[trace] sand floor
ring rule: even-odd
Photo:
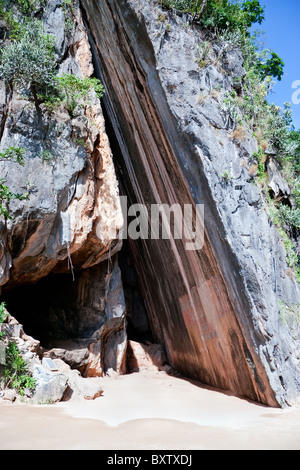
[[[103,378],[104,395],[93,401],[88,401],[83,399],[49,405],[34,405],[5,403],[0,405],[0,450],[7,450],[179,450],[262,450],[300,450],[300,410],[295,408],[283,410],[264,407],[223,393],[205,388],[186,380],[169,376],[163,372],[132,374],[115,378]]]

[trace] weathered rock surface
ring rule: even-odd
[[[3,128],[1,138],[1,151],[13,145],[27,150],[24,169],[12,162],[0,162],[0,171],[10,189],[17,193],[31,193],[28,201],[10,202],[10,211],[13,221],[7,221],[7,227],[1,220],[2,246],[0,253],[1,270],[0,285],[9,283],[14,285],[37,281],[55,269],[69,273],[71,262],[74,269],[90,267],[112,255],[120,246],[117,234],[122,227],[122,215],[119,202],[119,192],[107,136],[105,132],[104,119],[99,101],[95,96],[91,105],[84,108],[77,108],[76,116],[72,118],[63,106],[49,113],[43,104],[38,111],[33,103],[23,98],[15,91],[11,96],[5,92],[5,86],[3,82],[1,86],[4,111],[2,118]],[[89,77],[93,71],[91,55],[85,31],[78,13],[78,24],[72,37],[67,41],[63,16],[59,21],[63,8],[57,6],[61,3],[51,1],[44,14],[46,30],[54,28],[57,41],[57,53],[60,64],[59,73],[72,72],[83,77]],[[57,39],[64,34],[66,39],[63,43]],[[59,22],[52,23],[54,13]],[[111,239],[111,233],[116,229],[115,238]]]
[[[78,369],[78,364],[82,363],[83,359],[80,355],[81,350],[77,349],[73,352],[60,349],[46,352],[40,346],[40,342],[27,335],[23,330],[23,326],[12,316],[8,315],[5,321],[1,326],[0,330],[5,333],[4,340],[5,344],[12,341],[16,344],[32,375],[35,380],[35,388],[33,391],[29,390],[24,391],[25,399],[29,399],[32,402],[40,404],[47,404],[65,400],[76,399],[82,399],[93,400],[101,396],[104,392],[99,377],[95,378],[84,378]],[[15,401],[18,397],[17,391],[12,389],[4,389],[0,394],[0,399],[5,400]],[[54,368],[52,369],[47,362],[47,358],[52,358]],[[120,372],[114,369],[116,374]],[[88,357],[88,351],[86,348],[86,353]]]
[[[36,381],[36,387],[34,395],[34,401],[40,404],[54,403],[55,402],[61,401],[68,386],[67,377],[63,374],[59,372],[55,373],[48,371],[43,367],[38,365],[34,366],[33,376]]]
[[[97,73],[104,83],[107,91],[104,102],[116,138],[114,152],[124,187],[131,203],[158,204],[205,204],[205,242],[202,250],[186,251],[184,240],[140,240],[131,245],[156,341],[164,345],[171,365],[185,375],[211,385],[271,406],[299,403],[299,341],[281,321],[278,300],[283,299],[288,305],[296,305],[300,297],[299,285],[287,266],[285,248],[274,226],[270,222],[258,187],[253,184],[250,170],[253,152],[257,150],[257,142],[247,133],[237,138],[230,115],[222,105],[225,93],[236,85],[236,79],[244,74],[241,54],[235,49],[216,45],[208,62],[203,68],[199,67],[198,47],[205,39],[198,27],[187,27],[186,18],[162,11],[156,2],[143,0],[102,0],[96,1],[83,0],[82,5],[86,15]]]
[[[128,341],[127,360],[128,372],[153,371],[158,371],[165,370],[166,365],[168,368],[167,362],[167,358],[165,353],[161,345],[155,344],[146,344],[137,342],[132,340]]]
[[[64,103],[50,111],[43,103],[36,107],[34,102],[16,90],[12,92],[1,81],[0,88],[1,133],[0,138],[0,152],[11,146],[26,148],[24,167],[8,161],[0,161],[0,175],[13,193],[30,193],[27,201],[10,200],[9,209],[12,220],[0,219],[0,301],[5,300],[14,316],[26,326],[26,331],[43,342],[42,347],[48,342],[77,341],[83,338],[86,348],[82,357],[79,349],[67,349],[59,352],[71,366],[78,368],[88,375],[103,373],[107,367],[116,367],[116,371],[121,371],[126,351],[125,305],[122,301],[122,282],[119,274],[116,255],[122,244],[119,234],[123,225],[123,217],[120,204],[119,189],[99,99],[93,93],[85,107],[77,106],[72,117]],[[42,20],[46,31],[55,37],[56,56],[59,74],[67,72],[83,78],[93,76],[92,56],[78,4],[73,2],[72,10],[74,25],[73,29],[67,26],[65,13],[67,6],[59,0],[49,0],[43,11]],[[108,354],[105,367],[96,366],[88,372],[88,362],[100,363],[99,353]],[[101,334],[94,336],[108,321],[110,325],[103,342],[100,347]],[[115,331],[111,321],[112,316],[118,324]],[[120,346],[116,352],[110,350],[110,341],[112,348]]]
[[[285,247],[269,218],[259,188],[253,184],[252,156],[258,145],[245,129],[236,130],[223,100],[226,92],[239,87],[238,81],[244,73],[241,52],[225,44],[215,44],[205,62],[199,68],[199,46],[207,37],[197,26],[187,27],[186,18],[162,11],[157,2],[142,0],[82,0],[96,72],[107,89],[104,100],[115,160],[129,204],[138,202],[147,207],[157,204],[204,205],[204,244],[202,249],[186,250],[186,239],[142,239],[130,244],[155,342],[163,346],[171,366],[186,376],[267,405],[300,404],[299,331],[282,321],[278,300],[292,307],[299,303],[300,291],[294,273],[287,267]],[[12,305],[14,316],[31,325],[28,338],[14,321],[7,328],[31,363],[38,381],[36,398],[43,402],[78,396],[94,399],[103,393],[95,376],[126,372],[127,343],[124,293],[116,253],[120,249],[123,224],[118,185],[100,103],[94,95],[90,106],[78,109],[72,118],[63,105],[51,112],[42,105],[38,108],[24,95],[8,91],[2,82],[0,86],[0,152],[11,145],[26,148],[25,166],[21,168],[10,162],[0,162],[0,174],[13,192],[30,192],[28,201],[12,201],[9,207],[13,220],[0,221],[0,293]],[[93,73],[92,55],[78,5],[74,7],[75,29],[67,31],[63,7],[59,0],[49,0],[42,17],[46,30],[55,35],[58,70],[89,78]],[[148,350],[132,342],[127,349],[132,368],[152,367],[153,359],[164,362],[160,352]],[[277,168],[269,161],[270,186],[275,194],[289,194]],[[48,371],[37,355],[37,351],[54,358],[58,371]],[[147,326],[132,313],[132,324],[145,333]],[[50,342],[42,350],[33,337]]]

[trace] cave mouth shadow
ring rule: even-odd
[[[105,298],[106,282],[104,268],[100,266],[77,272],[74,281],[71,273],[51,273],[35,283],[22,285],[11,288],[4,287],[1,294],[1,301],[5,302],[8,312],[22,325],[24,333],[39,341],[42,347],[46,349],[53,347],[62,347],[67,346],[72,349],[86,343],[93,333],[102,326],[105,321],[105,304],[101,298]]]
[[[134,265],[133,256],[130,247],[129,241],[125,238],[122,248],[118,254],[118,264],[120,268],[126,307],[127,334],[128,340],[130,340],[142,343],[154,343],[154,338],[151,329],[146,304],[141,293],[139,279],[137,272]]]
[[[75,271],[75,279],[71,273],[52,272],[35,283],[31,283],[14,286],[3,286],[0,300],[5,302],[8,312],[20,323],[25,334],[40,342],[38,353],[41,359],[44,355],[59,356],[73,368],[77,369],[84,373],[85,369],[84,362],[91,343],[94,343],[95,333],[97,337],[99,331],[107,321],[108,272],[107,261],[93,267],[82,270]],[[145,349],[145,353],[151,356],[152,350],[148,347],[155,344],[154,336],[151,331],[146,304],[139,288],[139,279],[133,263],[130,247],[128,241],[124,240],[123,246],[118,255],[117,259],[121,274],[126,312],[126,333],[127,337],[126,374],[138,369],[138,362],[134,359],[130,341],[136,342]],[[83,361],[78,365],[74,359],[78,351],[78,360]],[[151,360],[156,361],[155,355]]]

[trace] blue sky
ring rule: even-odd
[[[293,122],[296,129],[300,129],[300,104],[293,104],[292,99],[293,94],[300,88],[300,62],[299,58],[300,52],[300,0],[260,0],[261,5],[265,7],[265,21],[260,25],[256,25],[254,29],[260,29],[265,31],[265,38],[264,47],[272,50],[278,54],[285,63],[284,70],[285,74],[281,81],[276,83],[274,87],[274,93],[270,94],[268,101],[273,103],[279,106],[283,106],[284,102],[292,102],[293,116]],[[292,85],[297,79],[299,82],[297,89],[292,89]],[[300,92],[297,97],[300,98]]]

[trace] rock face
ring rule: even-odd
[[[284,322],[279,300],[289,307],[289,313],[299,304],[300,292],[294,273],[287,267],[285,247],[270,219],[258,186],[253,183],[253,156],[258,144],[243,126],[234,127],[230,110],[224,106],[224,97],[232,88],[239,89],[238,80],[245,74],[240,52],[226,43],[214,44],[204,60],[200,50],[207,38],[197,26],[187,26],[186,18],[161,10],[157,2],[145,0],[81,0],[86,29],[77,3],[72,8],[74,29],[66,21],[65,2],[49,0],[43,11],[42,18],[46,31],[55,35],[58,73],[69,72],[82,77],[90,77],[95,72],[107,89],[104,99],[106,122],[98,99],[93,95],[89,106],[77,107],[72,117],[63,104],[51,111],[42,104],[38,107],[24,95],[13,92],[0,83],[0,152],[10,146],[26,148],[25,164],[22,168],[11,162],[0,162],[0,173],[12,192],[29,192],[29,201],[11,201],[9,209],[13,220],[0,220],[0,294],[11,312],[24,326],[30,336],[22,340],[32,349],[24,353],[35,356],[37,347],[41,356],[53,358],[58,370],[50,373],[38,359],[34,371],[39,383],[37,398],[58,401],[71,392],[92,399],[102,394],[95,376],[126,372],[126,305],[117,253],[121,246],[124,223],[112,153],[129,205],[139,203],[149,210],[153,204],[193,209],[190,219],[194,218],[198,205],[204,206],[204,216],[200,213],[200,229],[204,228],[203,245],[189,249],[190,233],[184,233],[184,237],[129,239],[131,253],[148,314],[155,345],[146,347],[133,340],[128,344],[130,369],[164,368],[163,346],[171,367],[185,376],[267,405],[276,406],[300,404],[299,330],[295,321]],[[139,305],[130,306],[131,328],[147,341],[148,329],[143,302],[139,299]],[[268,168],[272,192],[288,198],[289,191],[274,160],[269,159]],[[136,283],[129,280],[128,300],[135,302]],[[6,326],[17,337],[19,330],[17,322]],[[182,219],[175,218],[177,230]],[[41,348],[32,336],[41,341]],[[105,129],[109,129],[110,143]]]
[[[113,255],[120,247],[118,237],[111,238],[112,229],[120,230],[123,223],[118,194],[118,186],[112,161],[110,149],[104,125],[104,120],[99,100],[95,97],[90,106],[80,108],[73,119],[63,105],[49,113],[43,104],[38,111],[33,103],[25,100],[17,92],[6,96],[4,83],[2,83],[2,104],[5,109],[2,120],[3,128],[1,139],[1,150],[14,146],[26,149],[26,159],[24,169],[13,163],[1,162],[0,172],[13,192],[30,192],[28,202],[11,203],[10,212],[14,220],[6,225],[1,221],[2,240],[6,242],[1,252],[1,269],[0,286],[8,282],[12,285],[35,282],[54,270],[61,272],[70,272],[70,263],[77,269],[90,267]],[[90,52],[84,28],[78,15],[78,24],[68,44],[57,44],[57,53],[60,66],[59,73],[72,72],[83,77],[89,77],[93,71]],[[51,2],[44,13],[46,24],[44,28],[50,32],[54,13],[56,18],[62,9],[57,7],[58,2]],[[64,32],[65,25],[63,15],[59,22],[53,25],[57,40]]]
[[[204,33],[197,28],[186,27],[186,18],[162,11],[156,2],[143,0],[82,0],[97,73],[107,89],[104,103],[114,136],[113,150],[129,203],[140,203],[147,207],[153,204],[190,204],[195,209],[195,204],[204,204],[205,237],[203,249],[186,251],[185,241],[172,238],[168,240],[139,239],[131,246],[156,342],[165,345],[170,365],[186,376],[270,406],[299,403],[299,337],[281,322],[278,299],[295,306],[299,300],[299,286],[293,273],[288,274],[285,249],[275,228],[269,220],[259,189],[252,181],[251,168],[253,152],[257,150],[257,142],[245,131],[236,133],[229,112],[223,106],[224,96],[244,73],[241,54],[235,49],[216,45],[204,67],[199,67],[199,47],[204,40]]]
[[[152,344],[145,344],[136,342],[131,340],[132,341],[128,341],[128,347],[127,360],[128,372],[155,371],[168,370],[167,359],[165,353],[160,345]]]
[[[101,378],[86,378],[81,375],[79,371],[71,367],[63,360],[56,358],[49,364],[47,360],[48,355],[45,354],[40,360],[40,342],[27,335],[23,330],[23,326],[13,317],[6,312],[8,314],[6,320],[0,327],[0,331],[5,332],[4,340],[6,344],[9,342],[14,342],[27,364],[28,369],[35,381],[35,385],[34,390],[25,389],[23,399],[29,399],[32,403],[44,404],[73,399],[84,399],[93,400],[99,397],[103,394],[103,389],[101,386]],[[0,399],[14,401],[18,398],[16,390],[5,389],[0,394]]]
[[[126,350],[125,305],[122,301],[122,284],[116,255],[123,243],[118,234],[123,225],[123,217],[120,204],[119,189],[99,98],[94,93],[85,107],[77,106],[72,116],[64,104],[50,110],[43,103],[37,106],[24,95],[10,91],[1,81],[0,86],[1,131],[0,140],[0,152],[11,146],[26,148],[24,168],[12,162],[0,161],[0,173],[13,193],[30,193],[27,201],[10,201],[9,212],[13,220],[0,220],[0,285],[1,301],[6,300],[9,311],[26,326],[26,330],[35,337],[52,343],[64,341],[70,345],[62,354],[87,375],[104,373],[106,368],[114,367],[121,372]],[[46,31],[55,37],[56,57],[59,75],[65,72],[84,78],[93,75],[92,55],[78,5],[74,4],[72,11],[74,24],[72,30],[66,21],[66,4],[57,0],[49,0],[43,11],[42,21]],[[83,355],[79,360],[80,353],[74,354],[74,345],[78,344],[78,338],[84,342],[78,346]],[[100,350],[103,355],[100,361]]]

